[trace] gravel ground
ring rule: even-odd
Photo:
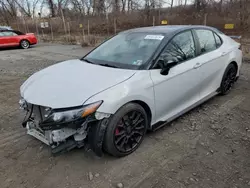
[[[77,58],[82,56],[90,49],[84,49],[78,46],[47,44],[41,44],[28,50],[8,49],[0,51],[0,159],[0,188],[8,188],[103,188],[114,187],[137,188],[176,188],[181,187],[196,188],[244,188],[250,187],[250,84],[250,64],[244,62],[240,78],[234,88],[229,95],[221,97],[217,96],[183,116],[174,121],[169,125],[153,133],[149,133],[140,148],[134,153],[129,156],[118,159],[106,155],[98,159],[92,152],[76,149],[56,157],[52,156],[48,147],[35,139],[25,134],[25,130],[20,127],[24,116],[18,108],[19,88],[22,82],[32,73],[42,68],[63,60]]]

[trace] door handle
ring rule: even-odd
[[[200,63],[196,63],[193,68],[195,69],[199,68],[202,64]]]

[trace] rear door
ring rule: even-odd
[[[195,103],[200,100],[200,89],[201,75],[198,68],[196,68],[197,61],[196,56],[196,50],[193,35],[191,31],[189,30],[176,35],[168,44],[160,55],[159,59],[175,59],[174,61],[178,63],[176,66],[172,67],[167,75],[163,75],[160,73],[161,69],[156,64],[154,69],[150,70],[150,75],[154,85],[155,97],[156,121],[165,121],[170,119],[182,112],[186,109],[191,106]]]
[[[197,60],[199,63],[200,69],[202,77],[201,78],[202,85],[201,90],[201,97],[204,98],[215,92],[220,86],[221,80],[221,75],[223,74],[225,63],[226,63],[227,55],[224,51],[221,50],[222,41],[221,39],[217,34],[210,30],[206,29],[195,29],[196,39],[198,40],[199,48],[199,57],[198,55]]]

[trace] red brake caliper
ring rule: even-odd
[[[116,128],[115,135],[118,135],[120,131],[118,130],[120,129]]]

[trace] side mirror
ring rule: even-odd
[[[166,60],[159,60],[158,63],[161,69],[160,73],[163,75],[168,75],[170,69],[176,65],[177,65],[177,62],[172,60],[164,61]]]

